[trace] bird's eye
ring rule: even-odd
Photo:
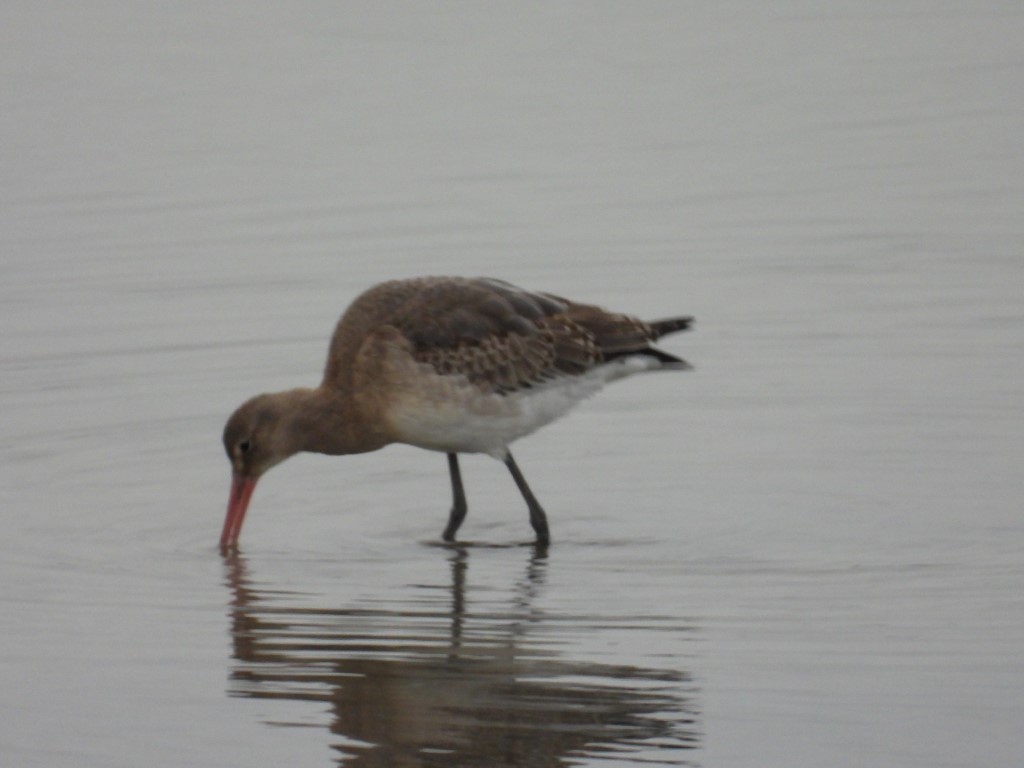
[[[251,441],[247,439],[242,441],[238,444],[238,450],[240,454],[245,454],[249,452],[251,448]]]

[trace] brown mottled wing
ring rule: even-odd
[[[475,384],[501,392],[510,392],[560,376],[581,374],[598,364],[623,355],[641,353],[653,354],[665,361],[680,361],[650,348],[650,342],[660,335],[659,330],[633,317],[574,302],[550,294],[525,291],[506,282],[490,279],[447,279],[426,280],[412,299],[391,317],[392,322],[412,341],[416,358],[445,374],[463,374]]]
[[[541,326],[544,321],[566,311],[568,302],[543,294],[526,292],[500,280],[452,278],[426,278],[419,281],[419,290],[387,319],[412,342],[414,356],[444,374],[463,375],[479,386],[501,392],[515,391],[558,375],[558,350]]]
[[[385,324],[395,327],[410,341],[415,358],[432,366],[441,374],[463,375],[479,386],[499,392],[510,392],[560,376],[579,375],[599,363],[627,354],[651,354],[664,360],[677,360],[648,346],[660,334],[659,329],[634,318],[544,293],[528,292],[501,280],[439,277],[394,281],[371,288],[354,303],[339,326],[366,328]]]

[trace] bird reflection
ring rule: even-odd
[[[339,766],[391,768],[446,766],[527,768],[576,765],[587,757],[635,760],[654,765],[689,765],[699,741],[693,687],[686,671],[569,660],[557,650],[569,636],[606,630],[666,631],[666,627],[638,627],[635,620],[600,616],[552,615],[533,606],[544,583],[547,564],[543,549],[532,550],[523,576],[500,609],[467,610],[465,597],[471,551],[464,547],[447,548],[451,576],[450,599],[431,603],[416,595],[399,609],[323,608],[309,606],[309,598],[257,584],[243,555],[226,557],[226,583],[230,589],[233,659],[228,693],[244,697],[325,703],[331,715],[330,730],[341,739],[334,745]],[[670,631],[690,631],[674,625]]]

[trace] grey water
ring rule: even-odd
[[[0,435],[0,762],[5,766],[979,766],[1019,766],[1024,752],[1024,289],[1024,7],[1015,2],[778,3],[125,3],[6,4],[0,14]],[[483,456],[462,462],[470,509],[460,547],[439,545],[450,499],[444,456],[402,447],[344,459],[302,455],[273,470],[257,489],[237,555],[216,550],[230,479],[219,433],[230,410],[254,393],[317,383],[333,322],[351,299],[378,280],[422,274],[488,275],[650,318],[693,313],[697,328],[662,344],[696,368],[621,381],[515,448],[517,460],[549,514],[554,545],[535,551],[525,509],[503,466]]]

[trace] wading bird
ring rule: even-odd
[[[526,291],[501,280],[483,278],[427,277],[381,283],[357,297],[339,320],[330,343],[324,376],[320,386],[259,395],[245,402],[229,417],[222,438],[234,474],[220,544],[223,551],[235,548],[256,482],[268,469],[300,451],[339,455],[374,451],[395,442],[446,453],[454,500],[442,539],[452,542],[468,511],[457,454],[485,453],[505,463],[525,501],[538,546],[550,543],[546,516],[513,458],[508,445],[556,419],[608,382],[642,371],[691,368],[685,361],[650,345],[661,336],[689,328],[691,317],[675,317],[648,322],[550,294]]]

